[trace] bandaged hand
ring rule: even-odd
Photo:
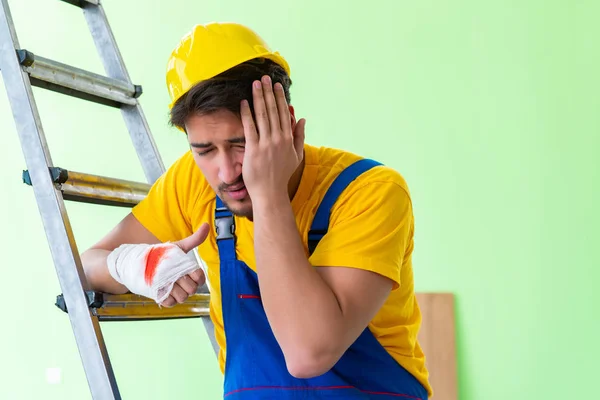
[[[199,245],[206,239],[209,229],[208,224],[203,224],[194,234],[180,241],[157,244],[124,244],[112,251],[107,258],[108,269],[113,279],[125,286],[130,292],[150,298],[162,306],[171,307],[177,303],[182,303],[200,287],[205,283],[205,275],[192,250]]]

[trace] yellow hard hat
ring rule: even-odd
[[[195,25],[191,31],[183,37],[171,54],[167,66],[166,81],[171,100],[169,108],[173,107],[174,103],[194,85],[201,81],[211,78],[229,69],[246,61],[256,58],[267,58],[282,66],[289,76],[291,70],[286,60],[277,52],[273,52],[266,43],[257,33],[245,26],[235,23],[211,23],[202,25]]]

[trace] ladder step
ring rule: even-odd
[[[53,181],[61,191],[65,200],[95,204],[125,207],[132,207],[141,201],[147,194],[151,187],[149,183],[144,183],[76,172],[56,167],[51,167],[50,172]],[[30,177],[29,170],[23,171],[23,182],[31,186],[32,182]]]
[[[88,4],[95,5],[99,5],[99,0],[61,0],[63,1],[70,4],[83,8],[84,6]]]
[[[100,321],[119,321],[154,320],[185,318],[208,317],[209,311],[210,293],[197,293],[189,297],[184,303],[168,308],[158,306],[154,300],[139,295],[129,294],[116,295],[91,291],[93,292],[86,292],[88,299],[90,308]],[[57,297],[56,306],[68,314],[68,311],[62,294]]]
[[[108,106],[117,107],[124,105],[137,105],[137,99],[142,93],[141,86],[111,78],[71,66],[36,55],[29,51],[24,49],[16,51],[23,70],[29,74],[32,85],[57,92]]]

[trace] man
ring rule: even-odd
[[[151,297],[166,308],[183,301],[207,280],[211,293],[210,312],[220,350],[218,359],[225,378],[225,396],[234,399],[342,398],[346,399],[427,398],[431,393],[424,356],[416,338],[421,317],[414,293],[411,257],[413,246],[413,213],[407,185],[397,171],[338,149],[314,147],[304,143],[305,119],[297,119],[290,101],[290,69],[284,57],[270,49],[256,33],[240,24],[197,25],[175,48],[168,63],[167,84],[171,98],[171,123],[186,133],[190,148],[152,187],[149,194],[114,230],[81,256],[92,289],[114,293],[133,292]],[[206,266],[206,274],[189,254],[196,246]]]

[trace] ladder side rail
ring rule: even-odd
[[[3,77],[26,164],[31,175],[33,189],[43,224],[61,288],[70,309],[69,317],[93,399],[120,399],[116,381],[97,318],[92,315],[84,290],[86,282],[71,226],[66,211],[64,202],[53,184],[49,171],[52,164],[28,74],[23,71],[19,62],[16,51],[19,47],[18,40],[7,0],[0,0],[0,67]]]
[[[81,6],[93,39],[107,75],[112,78],[127,82],[132,83],[128,72],[104,10],[101,4],[96,5],[84,2]],[[121,109],[122,115],[148,182],[153,184],[165,171],[165,167],[138,99],[135,105],[123,105]]]
[[[82,3],[81,7],[84,12],[87,22],[106,72],[109,77],[122,80],[131,83],[131,79],[127,70],[104,10],[101,4],[96,6],[88,3]],[[153,183],[158,177],[164,173],[165,168],[138,100],[138,105],[134,106],[122,105],[121,110],[136,150],[145,172],[149,183]],[[219,349],[214,332],[214,324],[209,317],[202,317],[203,322],[214,352],[218,355]]]

